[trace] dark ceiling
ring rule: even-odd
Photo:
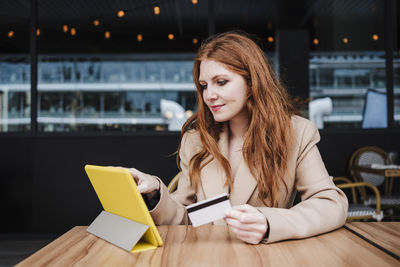
[[[384,27],[384,0],[235,0],[200,0],[194,5],[191,0],[68,0],[38,0],[38,8],[40,34],[39,39],[39,53],[124,53],[147,52],[193,52],[200,43],[193,44],[193,38],[203,39],[207,37],[210,31],[220,32],[232,29],[241,29],[259,36],[264,42],[265,50],[274,50],[274,43],[267,43],[267,36],[274,36],[280,29],[307,29],[310,33],[310,40],[317,37],[321,40],[319,46],[311,49],[328,50],[340,50],[339,43],[343,36],[351,36],[357,42],[349,42],[347,49],[376,50],[383,49],[382,42],[371,42],[371,36],[375,33],[382,35]],[[17,52],[29,52],[29,36],[31,7],[31,0],[0,0],[0,53]],[[61,30],[63,25],[76,28],[76,36],[71,36],[70,32],[65,33]],[[160,8],[160,15],[155,15],[153,9],[156,3]],[[118,10],[123,10],[126,15],[120,19],[117,15]],[[137,34],[142,34],[143,42],[137,42]],[[95,19],[99,19],[100,25],[96,27],[92,24]],[[110,31],[111,38],[105,39],[105,31]],[[174,40],[168,40],[168,33],[174,34]],[[15,33],[11,39],[8,35],[11,30]]]

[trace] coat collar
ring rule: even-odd
[[[234,178],[233,189],[230,193],[230,201],[232,205],[239,205],[247,203],[257,185],[257,182],[251,174],[243,158],[242,159]],[[228,187],[224,185],[226,178],[225,172],[220,164],[215,159],[203,168],[201,176],[203,190],[207,199],[223,193],[228,193]],[[221,153],[225,158],[228,158],[229,149],[228,144],[228,139],[229,133],[227,125],[226,123],[220,135],[218,146]]]

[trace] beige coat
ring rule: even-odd
[[[286,181],[288,188],[288,194],[283,187],[279,193],[279,208],[266,207],[258,197],[257,183],[251,174],[243,158],[234,178],[233,189],[230,195],[230,201],[232,205],[248,204],[258,208],[267,218],[270,228],[269,239],[263,241],[268,243],[288,239],[295,239],[308,237],[336,229],[344,224],[347,214],[348,202],[344,193],[334,185],[332,178],[328,174],[316,145],[320,139],[319,133],[314,123],[297,116],[293,116],[292,121],[294,133],[294,139],[291,156],[289,160]],[[195,202],[195,198],[200,201],[229,191],[225,184],[225,173],[219,163],[215,159],[201,170],[201,180],[197,194],[191,186],[188,173],[188,163],[192,156],[202,148],[198,132],[192,131],[184,134],[180,151],[182,173],[180,177],[177,190],[173,194],[169,194],[165,185],[161,183],[161,191],[160,201],[155,208],[151,210],[151,214],[156,224],[188,224],[188,218],[185,206]],[[226,129],[221,133],[218,145],[222,154],[228,158],[228,133]],[[301,197],[301,202],[292,207],[297,191]],[[224,223],[224,221],[219,221],[214,224]]]

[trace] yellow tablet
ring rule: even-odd
[[[86,165],[85,170],[105,211],[107,212],[130,220],[148,226],[148,228],[140,239],[131,250],[131,252],[137,252],[155,248],[163,244],[162,240],[140,192],[139,192],[135,181],[128,169],[123,168]]]

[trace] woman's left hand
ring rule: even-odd
[[[245,242],[252,244],[258,244],[262,240],[263,240],[268,228],[267,218],[258,210],[252,206],[245,204],[246,205],[234,206],[231,210],[226,212],[225,222],[227,223],[231,231],[233,231],[239,239]]]

